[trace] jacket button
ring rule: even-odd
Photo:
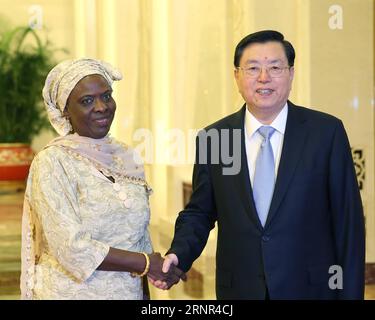
[[[262,240],[265,242],[269,241],[270,239],[270,237],[268,236],[264,236],[266,235],[262,236]]]

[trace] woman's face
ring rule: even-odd
[[[80,80],[69,95],[64,113],[69,119],[74,131],[80,135],[96,139],[105,137],[109,131],[113,120],[116,108],[116,104],[112,96],[112,89],[104,78],[100,75],[89,75]]]

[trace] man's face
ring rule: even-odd
[[[82,136],[85,136],[97,139],[105,137],[109,131],[111,124],[113,120],[116,108],[116,104],[111,95],[112,93],[112,89],[104,78],[99,75],[89,75],[80,80],[70,94],[67,103],[66,109],[64,113],[69,119],[75,132]]]
[[[291,89],[294,72],[294,68],[288,66],[288,61],[282,44],[274,41],[263,43],[255,43],[250,45],[244,49],[239,65],[241,69],[235,69],[235,76],[238,88],[242,96],[250,109],[256,112],[277,113],[283,108],[288,98]],[[278,69],[282,69],[280,74],[272,75],[273,71],[270,69]],[[255,76],[256,70],[260,70],[259,75]],[[252,70],[251,74],[249,70]]]

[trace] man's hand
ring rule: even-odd
[[[149,255],[150,259],[150,269],[148,274],[148,278],[151,283],[158,288],[164,290],[168,289],[179,282],[180,278],[185,282],[187,278],[185,273],[175,266],[178,264],[178,257],[174,254],[169,254],[163,259],[159,253],[154,253]]]
[[[171,287],[175,284],[179,282],[180,278],[184,281],[188,280],[187,279],[186,274],[176,267],[178,264],[178,259],[176,255],[172,253],[165,256],[165,258],[161,270],[163,274],[170,274],[170,275],[169,279],[173,281],[167,281],[161,278],[153,277],[153,276],[149,274],[149,281],[156,287],[163,290],[169,289]],[[177,282],[176,279],[176,274],[178,277]]]

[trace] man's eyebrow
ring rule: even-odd
[[[259,61],[258,60],[250,59],[246,61],[245,60],[245,64],[255,63],[259,63]]]
[[[270,64],[275,63],[282,62],[282,60],[280,59],[277,59],[269,61]]]
[[[245,64],[258,63],[260,63],[259,60],[252,59],[248,59],[250,60],[245,61]],[[280,59],[273,59],[275,60],[271,60],[267,62],[269,64],[281,62],[283,61]]]

